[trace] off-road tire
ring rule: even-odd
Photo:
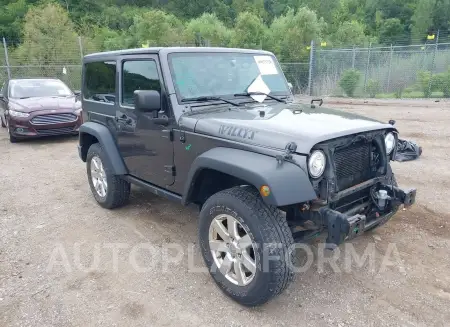
[[[255,188],[248,186],[240,186],[231,188],[217,193],[210,197],[204,204],[200,213],[199,226],[199,241],[202,254],[206,265],[213,279],[225,294],[242,305],[249,306],[261,305],[282,292],[294,278],[293,267],[294,263],[293,238],[285,218],[276,207],[265,204]],[[221,214],[232,215],[249,233],[257,245],[255,249],[256,267],[256,272],[252,281],[247,286],[239,286],[232,283],[218,270],[209,247],[209,230],[212,219]],[[279,257],[279,260],[271,260],[267,258]]]
[[[100,206],[109,209],[113,209],[124,205],[128,202],[130,194],[130,183],[115,175],[112,172],[111,166],[104,152],[104,150],[99,143],[92,144],[88,150],[86,163],[88,180],[92,193]],[[93,156],[98,156],[102,162],[106,175],[107,185],[108,185],[106,194],[103,198],[98,194],[94,187],[91,176],[91,164]]]

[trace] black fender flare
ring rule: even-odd
[[[186,205],[190,203],[190,197],[193,192],[196,178],[203,169],[210,169],[231,175],[247,182],[255,187],[259,190],[261,186],[266,185],[270,186],[270,195],[262,198],[266,203],[272,205],[279,207],[313,200],[317,197],[307,174],[302,168],[291,162],[285,161],[280,164],[274,157],[242,150],[230,148],[219,147],[207,151],[196,158],[191,166],[183,192],[182,203]]]
[[[81,159],[84,161],[86,160],[82,153],[87,153],[87,146],[90,146],[90,144],[83,144],[85,139],[83,135],[87,134],[92,136],[96,138],[104,150],[104,152],[115,175],[124,175],[128,173],[126,166],[120,154],[115,140],[112,134],[109,129],[105,126],[101,124],[93,122],[87,122],[83,123],[79,129],[79,150]]]

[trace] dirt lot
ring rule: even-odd
[[[300,274],[286,292],[268,304],[254,309],[243,308],[223,295],[206,272],[193,272],[191,266],[202,267],[202,260],[197,249],[189,251],[189,246],[197,242],[196,212],[135,189],[130,206],[114,211],[103,210],[94,201],[89,190],[84,165],[77,157],[75,137],[10,144],[4,129],[0,134],[0,326],[276,326],[390,326],[448,326],[450,319],[450,203],[447,199],[450,182],[450,103],[385,103],[379,106],[359,102],[345,107],[385,121],[394,118],[403,137],[416,140],[424,149],[423,157],[414,162],[393,164],[401,186],[418,186],[418,202],[414,208],[399,213],[389,224],[352,242],[360,256],[371,243],[376,253],[375,265],[352,266],[346,271],[342,254],[347,252],[343,245],[337,265],[341,272],[326,264],[322,270],[316,259],[308,272]],[[185,249],[182,261],[163,270],[162,264],[153,265],[152,255],[145,246],[150,245],[159,251],[169,243],[178,243]],[[383,260],[391,249],[398,250],[395,265],[383,265]],[[115,257],[112,246],[122,246]],[[142,246],[141,251],[133,252],[136,246]],[[137,271],[136,264],[146,269]]]

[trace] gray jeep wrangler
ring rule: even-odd
[[[396,213],[400,205],[410,206],[414,203],[416,191],[399,189],[389,163],[395,155],[398,133],[394,126],[345,112],[323,108],[319,105],[296,103],[277,60],[271,52],[237,49],[211,48],[144,48],[93,54],[84,57],[82,99],[84,122],[80,129],[78,150],[81,158],[87,165],[88,181],[95,199],[102,207],[110,209],[123,205],[129,200],[130,184],[135,184],[156,194],[182,203],[196,205],[200,210],[198,229],[201,251],[212,278],[227,295],[242,304],[252,306],[262,304],[282,292],[293,278],[295,267],[293,245],[327,231],[326,245],[331,249],[343,242],[385,223]]]

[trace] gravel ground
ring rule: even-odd
[[[206,272],[200,271],[204,264],[196,247],[197,212],[190,208],[185,208],[137,189],[133,190],[131,204],[118,210],[110,211],[102,209],[95,203],[88,186],[84,164],[77,158],[76,138],[58,138],[10,144],[4,129],[0,133],[0,326],[276,326],[308,325],[313,326],[447,326],[450,319],[450,233],[449,228],[450,204],[446,198],[450,183],[448,164],[450,157],[450,106],[446,103],[383,103],[377,106],[372,103],[357,102],[340,106],[381,120],[396,119],[402,137],[416,140],[424,149],[423,156],[415,162],[393,164],[401,186],[418,186],[417,205],[406,211],[402,211],[385,226],[340,247],[341,252],[335,266],[321,263],[321,250],[313,244],[314,262],[306,272],[298,274],[295,282],[280,296],[264,306],[250,309],[239,306],[221,293]],[[352,249],[361,256],[367,248],[374,250],[372,260],[362,265],[347,265],[345,259]],[[169,249],[175,242],[184,250],[180,262],[165,266],[160,254],[174,259],[178,249]]]

